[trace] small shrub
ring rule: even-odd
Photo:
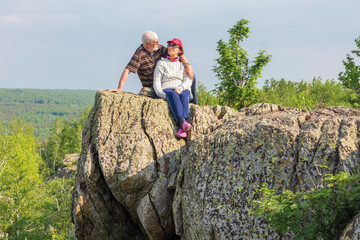
[[[258,206],[255,212],[256,217],[264,216],[271,228],[277,231],[281,236],[290,231],[295,235],[295,239],[316,239],[320,237],[323,239],[338,239],[347,225],[355,215],[359,213],[360,209],[360,174],[351,176],[347,173],[341,173],[337,175],[326,175],[324,179],[324,187],[320,189],[307,192],[303,192],[295,193],[289,190],[286,190],[279,194],[275,194],[274,190],[268,189],[265,185],[260,189],[261,195],[261,199],[255,202]]]

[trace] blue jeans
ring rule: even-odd
[[[166,89],[162,90],[164,91],[167,97],[171,110],[173,113],[177,122],[178,122],[183,118],[187,120],[188,120],[189,112],[190,93],[189,90],[186,90],[182,91],[180,95],[173,90],[175,89]]]

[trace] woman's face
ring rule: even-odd
[[[180,46],[173,43],[169,43],[168,46],[168,55],[172,57],[175,57],[179,55],[180,51]]]

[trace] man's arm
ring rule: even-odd
[[[190,79],[193,80],[193,71],[191,66],[187,59],[183,54],[181,57],[180,55],[180,60],[185,66],[185,75],[189,76]]]
[[[119,82],[118,87],[117,89],[112,89],[108,91],[110,92],[121,92],[124,84],[127,79],[128,75],[129,75],[130,71],[129,69],[125,68],[120,78]]]

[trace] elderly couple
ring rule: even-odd
[[[188,123],[189,115],[189,103],[193,96],[191,90],[193,74],[192,68],[184,55],[183,45],[181,41],[177,38],[167,41],[168,45],[165,47],[159,44],[159,40],[157,34],[151,31],[146,31],[142,37],[142,44],[137,49],[122,74],[119,81],[118,88],[109,90],[111,92],[118,92],[122,91],[123,86],[130,72],[137,73],[143,86],[139,94],[149,96],[162,98],[167,100],[176,120],[179,125],[179,129],[175,135],[179,138],[183,138],[187,137],[187,132],[193,127]]]

